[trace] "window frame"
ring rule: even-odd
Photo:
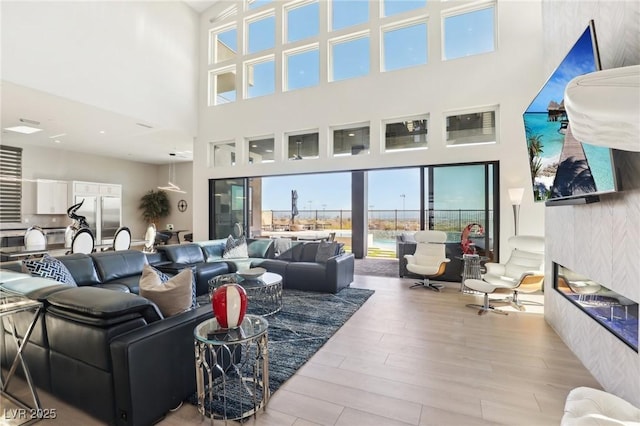
[[[286,50],[282,52],[282,91],[285,92],[304,89],[312,87],[316,87],[320,85],[321,75],[321,58],[320,45],[318,42],[310,44],[296,48]],[[298,88],[290,89],[289,86],[289,68],[288,59],[293,56],[306,53],[316,51],[318,52],[318,80],[315,84]]]
[[[500,134],[499,130],[500,122],[499,115],[500,107],[497,103],[492,105],[487,105],[462,109],[448,110],[443,112],[442,139],[446,147],[447,148],[451,148],[499,144],[500,142]],[[454,144],[450,144],[447,135],[447,118],[452,116],[482,113],[486,113],[487,112],[494,112],[494,126],[495,140],[482,142],[474,142]]]
[[[246,149],[247,153],[247,164],[250,165],[273,163],[276,161],[276,139],[274,134],[265,135],[250,137],[245,138]],[[273,144],[272,149],[273,159],[265,161],[255,162],[251,162],[251,153],[252,155],[251,147],[252,142],[264,141],[265,140],[271,140]]]
[[[243,19],[243,44],[242,49],[244,60],[249,56],[258,54],[263,56],[266,52],[273,51],[276,47],[278,27],[278,21],[275,9],[268,9],[268,10],[248,16]],[[273,46],[253,52],[249,52],[249,44],[250,40],[249,33],[249,29],[250,25],[257,22],[271,17],[274,19],[274,23]]]
[[[217,106],[232,103],[238,101],[237,77],[236,66],[235,64],[226,67],[218,68],[208,71],[208,106]],[[221,75],[226,73],[230,73],[234,75],[235,99],[232,101],[221,103],[217,103],[218,96],[218,92],[217,88],[218,84],[217,80],[217,76]]]
[[[429,15],[422,15],[414,18],[398,21],[394,21],[388,24],[380,25],[380,37],[379,41],[380,55],[380,67],[379,71],[382,73],[389,72],[426,65],[429,63]],[[386,57],[385,54],[385,33],[418,25],[419,24],[424,24],[426,28],[426,38],[425,42],[426,50],[425,54],[426,56],[424,63],[412,65],[408,65],[398,68],[387,70],[385,68]]]
[[[311,39],[318,39],[321,29],[322,16],[320,8],[320,0],[303,0],[301,1],[297,1],[291,2],[283,6],[282,17],[283,22],[282,27],[282,46],[290,45],[301,42],[307,42]],[[289,12],[293,10],[308,6],[314,3],[318,5],[318,30],[316,34],[299,39],[290,41],[288,40],[289,32]]]
[[[497,1],[493,0],[470,4],[472,5],[465,5],[442,10],[440,14],[440,27],[441,61],[444,62],[453,61],[458,59],[462,59],[479,55],[494,53],[498,51],[498,24]],[[445,31],[446,27],[445,22],[447,18],[475,12],[493,7],[493,50],[486,52],[475,53],[471,55],[446,59],[446,42]]]
[[[327,83],[330,83],[364,77],[370,75],[372,69],[371,64],[372,60],[371,53],[371,33],[369,29],[361,31],[353,32],[342,36],[330,38],[327,42]],[[335,80],[333,67],[334,63],[334,55],[333,49],[336,45],[350,42],[362,39],[367,38],[369,42],[369,48],[367,52],[368,56],[368,64],[369,68],[366,74],[353,77],[343,78],[339,80]]]
[[[208,143],[208,168],[227,167],[235,167],[238,163],[238,145],[236,139],[227,139],[229,140],[217,141]],[[231,164],[219,165],[216,164],[216,147],[223,145],[233,145],[233,149],[232,153],[235,158],[235,162],[232,158]]]
[[[371,154],[372,147],[371,132],[371,121],[361,121],[363,122],[350,123],[342,125],[332,126],[329,127],[329,134],[330,144],[329,153],[330,157],[336,158],[347,157],[365,156]],[[335,132],[337,131],[351,129],[360,129],[363,128],[368,128],[369,131],[368,146],[365,153],[360,154],[342,153],[336,154],[335,149]]]
[[[429,145],[430,141],[429,137],[431,130],[432,122],[430,113],[425,113],[421,114],[417,114],[386,119],[381,119],[381,133],[383,145],[381,151],[384,154],[389,154],[412,151],[420,151],[429,149]],[[387,140],[386,133],[386,126],[389,124],[393,124],[401,122],[414,121],[418,120],[427,120],[425,143],[425,146],[420,146],[412,148],[404,148],[388,150],[386,144]]]
[[[235,21],[219,27],[213,28],[209,30],[209,53],[208,63],[210,66],[224,63],[228,61],[234,61],[242,53],[237,50],[236,53],[236,58],[223,60],[224,61],[217,61],[217,47],[218,43],[216,43],[218,35],[226,32],[232,30],[236,30],[236,49],[238,46],[238,27]]]
[[[261,57],[249,60],[243,62],[243,73],[242,77],[243,81],[243,99],[253,99],[274,94],[276,91],[277,74],[275,54],[271,54],[269,55],[261,56]],[[273,85],[273,92],[261,95],[255,96],[249,96],[249,76],[248,67],[267,63],[272,61],[274,66]],[[256,74],[253,71],[252,75]]]

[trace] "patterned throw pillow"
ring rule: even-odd
[[[147,267],[157,274],[159,278],[161,283],[164,284],[169,281],[171,277],[167,274],[149,265],[145,265],[145,269]],[[198,305],[196,299],[196,278],[195,274],[192,274],[192,301],[191,308],[196,308]]]
[[[71,286],[77,286],[76,282],[67,267],[59,260],[45,253],[42,258],[34,259],[29,259],[22,262],[22,271],[32,275],[46,278],[50,278],[61,283]]]
[[[230,235],[227,239],[226,246],[223,255],[223,259],[229,259],[248,258],[248,249],[245,237],[243,236],[235,239]]]

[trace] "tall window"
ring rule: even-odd
[[[345,39],[341,39],[331,42],[331,81],[336,81],[363,76],[368,74],[370,69],[369,40],[368,33]]]
[[[237,31],[235,27],[229,27],[212,32],[210,40],[210,63],[218,63],[233,59],[237,56],[238,52],[237,45]]]
[[[319,29],[319,5],[317,1],[309,3],[305,3],[300,6],[292,7],[286,11],[286,42],[289,43],[318,35]]]
[[[329,3],[331,18],[331,30],[337,30],[364,23],[369,21],[369,1],[339,0],[334,0]]]
[[[247,31],[246,52],[249,54],[273,48],[275,45],[275,16],[271,15],[247,20]]]
[[[390,16],[402,13],[421,8],[426,6],[426,0],[383,0],[382,4],[383,6],[383,16]]]
[[[263,59],[247,63],[245,67],[246,89],[245,87],[246,98],[252,98],[262,96],[274,93],[275,89],[275,62],[273,58]]]
[[[0,163],[2,166],[0,173],[0,223],[9,222],[21,222],[22,176],[22,148],[18,148],[4,145],[0,145]]]
[[[405,24],[401,26],[394,26],[383,29],[383,48],[384,54],[383,71],[389,71],[414,66],[425,64],[427,63],[427,26],[426,22],[419,22],[417,23]]]
[[[209,100],[209,105],[218,105],[236,101],[236,83],[235,66],[213,72],[209,72],[209,85],[210,89]]]
[[[465,13],[459,13],[444,17],[443,28],[444,47],[443,54],[443,59],[447,60],[489,52],[495,51],[495,7],[491,6],[482,9],[470,11]]]
[[[318,45],[284,53],[286,70],[285,71],[286,78],[284,90],[294,90],[318,85],[320,77],[320,57]]]

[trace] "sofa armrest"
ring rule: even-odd
[[[213,316],[209,304],[116,337],[111,343],[110,350],[113,366],[113,378],[115,393],[116,425],[152,425],[170,410],[176,407],[196,391],[194,344],[193,331],[197,324]]]
[[[327,262],[326,267],[326,278],[331,284],[332,289],[335,294],[343,288],[347,287],[353,282],[354,274],[355,257],[353,253],[345,253],[330,258]]]

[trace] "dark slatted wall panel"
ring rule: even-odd
[[[21,222],[22,174],[22,148],[18,148],[2,145],[0,145],[0,223],[5,222]]]

